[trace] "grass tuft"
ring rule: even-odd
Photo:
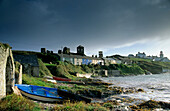
[[[40,109],[41,108],[37,105],[39,104],[37,104],[32,101],[20,96],[17,96],[16,94],[12,94],[5,97],[5,98],[0,101],[0,110],[3,111],[26,111],[24,110],[29,111],[39,111]]]

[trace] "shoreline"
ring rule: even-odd
[[[105,97],[103,101],[105,102],[110,101],[115,101],[115,100],[122,104],[123,105],[133,106],[134,109],[135,107],[134,106],[139,106],[137,105],[141,106],[142,103],[145,107],[146,106],[150,104],[148,103],[154,104],[152,103],[157,104],[159,105],[157,106],[164,107],[162,108],[166,109],[170,110],[170,107],[167,106],[168,105],[170,106],[170,100],[169,102],[161,101],[155,101],[151,99],[148,100],[133,98],[134,97],[124,96],[120,94],[115,94],[117,95],[112,95],[106,98]],[[134,93],[145,93],[145,90],[144,90],[140,88],[135,87],[133,88],[140,91],[131,92]],[[116,86],[113,81],[107,81],[107,82],[111,83],[112,83],[114,84],[110,87],[120,87],[122,86]],[[154,108],[158,108],[159,107],[153,106],[153,110]],[[102,80],[104,82],[106,82],[106,81],[104,81],[101,77],[100,80]],[[169,74],[167,73],[160,73],[163,74]],[[158,74],[154,74],[152,75],[156,75]],[[125,88],[125,87],[121,87],[123,88]],[[130,94],[129,92],[128,94]],[[147,104],[144,104],[145,103]]]

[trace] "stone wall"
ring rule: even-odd
[[[118,70],[95,70],[94,73],[104,76],[110,77],[113,76],[120,76],[120,71]]]
[[[11,93],[13,92],[12,87],[14,87],[15,73],[15,68],[14,61],[11,49],[9,48],[11,47],[6,47],[2,44],[0,44],[0,99],[6,96],[7,93]]]
[[[118,70],[108,70],[108,75],[109,77],[114,76],[120,76],[120,71]]]

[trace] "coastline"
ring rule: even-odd
[[[122,105],[128,106],[132,108],[137,109],[138,109],[140,105],[140,107],[145,107],[149,108],[152,107],[148,105],[150,104],[153,104],[152,109],[159,109],[159,107],[167,110],[167,109],[169,110],[170,109],[169,105],[170,107],[170,102],[157,101],[155,100],[149,99],[151,100],[137,99],[132,97],[121,95],[126,93],[122,92],[124,93],[120,94],[112,95],[106,98],[104,98],[103,102],[112,101],[116,101],[120,103]],[[137,91],[131,92],[128,94],[133,93],[137,93],[135,94],[141,93],[145,93],[145,89],[137,88],[139,87],[134,87],[134,91],[135,90]],[[115,84],[110,87],[119,87],[121,86],[116,86],[116,84]],[[112,80],[110,81],[106,81],[110,83],[114,83],[114,81]],[[162,75],[160,74],[153,74],[153,76],[156,75]],[[104,81],[101,77],[100,80],[102,80],[103,82],[107,82],[105,81]],[[129,88],[122,87],[122,89],[127,89]],[[152,76],[150,75],[142,75],[144,76]],[[154,107],[154,104],[157,104],[158,106],[155,105]],[[167,73],[162,73],[165,74],[169,74]],[[127,76],[130,77],[134,77],[132,76]],[[138,108],[136,107],[137,105],[138,107]],[[136,74],[135,76],[137,77]],[[140,76],[141,76],[141,75],[137,75]],[[108,77],[103,77],[106,78]]]

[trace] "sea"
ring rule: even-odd
[[[114,85],[112,86],[118,86],[127,88],[134,87],[138,89],[138,88],[142,88],[145,92],[134,93],[126,94],[120,94],[120,96],[124,97],[128,97],[138,99],[145,100],[143,101],[151,100],[167,102],[170,102],[170,73],[165,73],[167,74],[162,74],[144,75],[133,76],[119,77],[105,77],[101,78],[103,81],[113,83]]]

